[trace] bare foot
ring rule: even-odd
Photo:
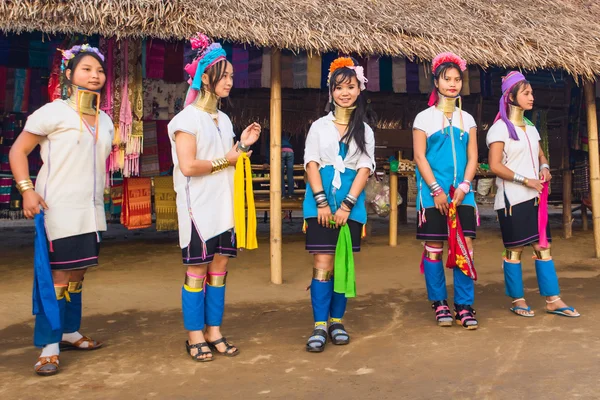
[[[534,316],[535,314],[532,309],[531,311],[523,310],[528,308],[528,306],[525,300],[526,299],[517,299],[519,300],[514,300],[512,303],[514,311],[516,314],[524,316]],[[525,308],[523,309],[515,309],[515,307]]]
[[[551,296],[546,298],[546,309],[549,311],[554,311],[558,309],[563,308],[569,307],[560,297],[556,296]],[[573,316],[577,316],[581,315],[577,312],[577,310],[572,311],[567,309],[568,310],[562,310],[564,313]]]

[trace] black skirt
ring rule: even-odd
[[[192,231],[191,240],[188,246],[182,250],[182,254],[183,264],[188,265],[198,265],[207,264],[213,261],[215,254],[231,257],[237,257],[236,239],[233,228],[224,232],[206,241],[205,249],[196,229],[192,225]]]
[[[428,241],[444,241],[448,240],[448,229],[447,216],[442,215],[440,211],[434,207],[425,209],[425,215],[426,221],[420,225],[417,221],[417,239]],[[457,209],[458,217],[465,237],[476,238],[476,231],[477,221],[475,208],[467,205],[460,205]]]
[[[504,246],[510,248],[525,246],[534,243],[539,242],[538,219],[538,208],[537,199],[535,198],[528,201],[510,207],[506,198],[505,201],[507,207],[501,210],[497,210],[498,219],[500,224]],[[551,240],[551,233],[548,223],[545,229],[549,243]]]
[[[330,228],[324,227],[318,223],[317,218],[308,218],[306,221],[307,225],[306,232],[306,249],[312,254],[335,254],[335,250],[337,245],[340,229]],[[359,252],[360,248],[363,224],[348,219],[347,224],[350,230],[353,252]]]
[[[100,247],[99,239],[101,234],[93,232],[84,234],[72,236],[55,240],[48,243],[50,264],[52,270],[69,270],[82,269],[98,265],[98,259]]]

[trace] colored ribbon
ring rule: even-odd
[[[250,160],[246,153],[242,153],[239,157],[236,164],[234,176],[234,216],[235,230],[238,248],[255,249],[258,247],[256,233],[257,226],[255,205],[252,182],[252,174]],[[246,225],[246,205],[244,201],[244,196],[247,204],[248,220]]]
[[[344,294],[346,298],[356,297],[356,288],[355,267],[352,246],[352,241],[349,226],[346,224],[341,227],[336,247],[334,265],[334,292]]]
[[[477,280],[477,275],[463,232],[457,213],[457,208],[455,202],[450,202],[449,207],[447,220],[448,224],[448,256],[446,264],[447,269],[457,267],[467,276],[474,280]],[[451,185],[450,190],[450,198],[454,197],[455,188]]]
[[[61,321],[59,307],[56,297],[50,264],[46,234],[44,222],[44,213],[41,212],[34,217],[35,227],[34,252],[34,275],[32,299],[32,311],[33,315],[44,314],[49,322],[52,330],[57,330],[61,329]]]
[[[539,199],[538,218],[539,244],[541,248],[547,248],[548,246],[547,229],[546,231],[548,220],[548,204],[549,186],[549,182],[544,182],[542,191]]]

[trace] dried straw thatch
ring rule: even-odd
[[[0,1],[0,30],[7,32],[33,31],[92,34],[96,33],[108,36],[140,36],[183,39],[200,30],[213,37],[247,44],[320,52],[335,50],[346,53],[397,55],[428,60],[441,51],[455,51],[469,61],[482,66],[495,65],[507,67],[563,69],[571,74],[591,77],[600,73],[600,3],[596,0],[300,0],[62,0],[32,0],[4,1]]]

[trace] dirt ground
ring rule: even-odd
[[[599,399],[598,367],[600,360],[600,303],[598,296],[600,262],[593,258],[593,236],[576,225],[574,238],[566,241],[560,237],[560,214],[551,217],[554,234],[553,248],[564,299],[583,313],[580,319],[568,319],[543,313],[544,302],[538,293],[532,259],[524,257],[526,296],[537,315],[529,320],[509,313],[510,302],[504,295],[501,256],[502,246],[498,226],[489,210],[476,240],[476,264],[480,278],[476,286],[476,307],[481,329],[467,332],[458,326],[443,328],[436,327],[418,267],[422,247],[414,237],[414,220],[399,229],[399,246],[388,248],[386,221],[374,221],[373,233],[356,256],[358,297],[350,301],[345,323],[353,339],[350,345],[337,347],[329,344],[323,354],[305,353],[304,344],[313,327],[307,286],[311,275],[311,257],[304,249],[300,220],[284,223],[283,286],[269,283],[268,224],[260,223],[259,250],[243,253],[231,263],[223,333],[242,350],[238,358],[219,357],[207,364],[194,363],[184,351],[185,333],[180,312],[180,289],[184,275],[176,233],[129,232],[111,226],[103,244],[100,267],[89,272],[85,283],[82,332],[106,343],[105,348],[92,352],[62,352],[60,375],[44,378],[35,375],[32,368],[39,353],[32,345],[33,318],[31,314],[32,227],[0,227],[0,399],[242,399]],[[451,285],[451,270],[446,276]]]

